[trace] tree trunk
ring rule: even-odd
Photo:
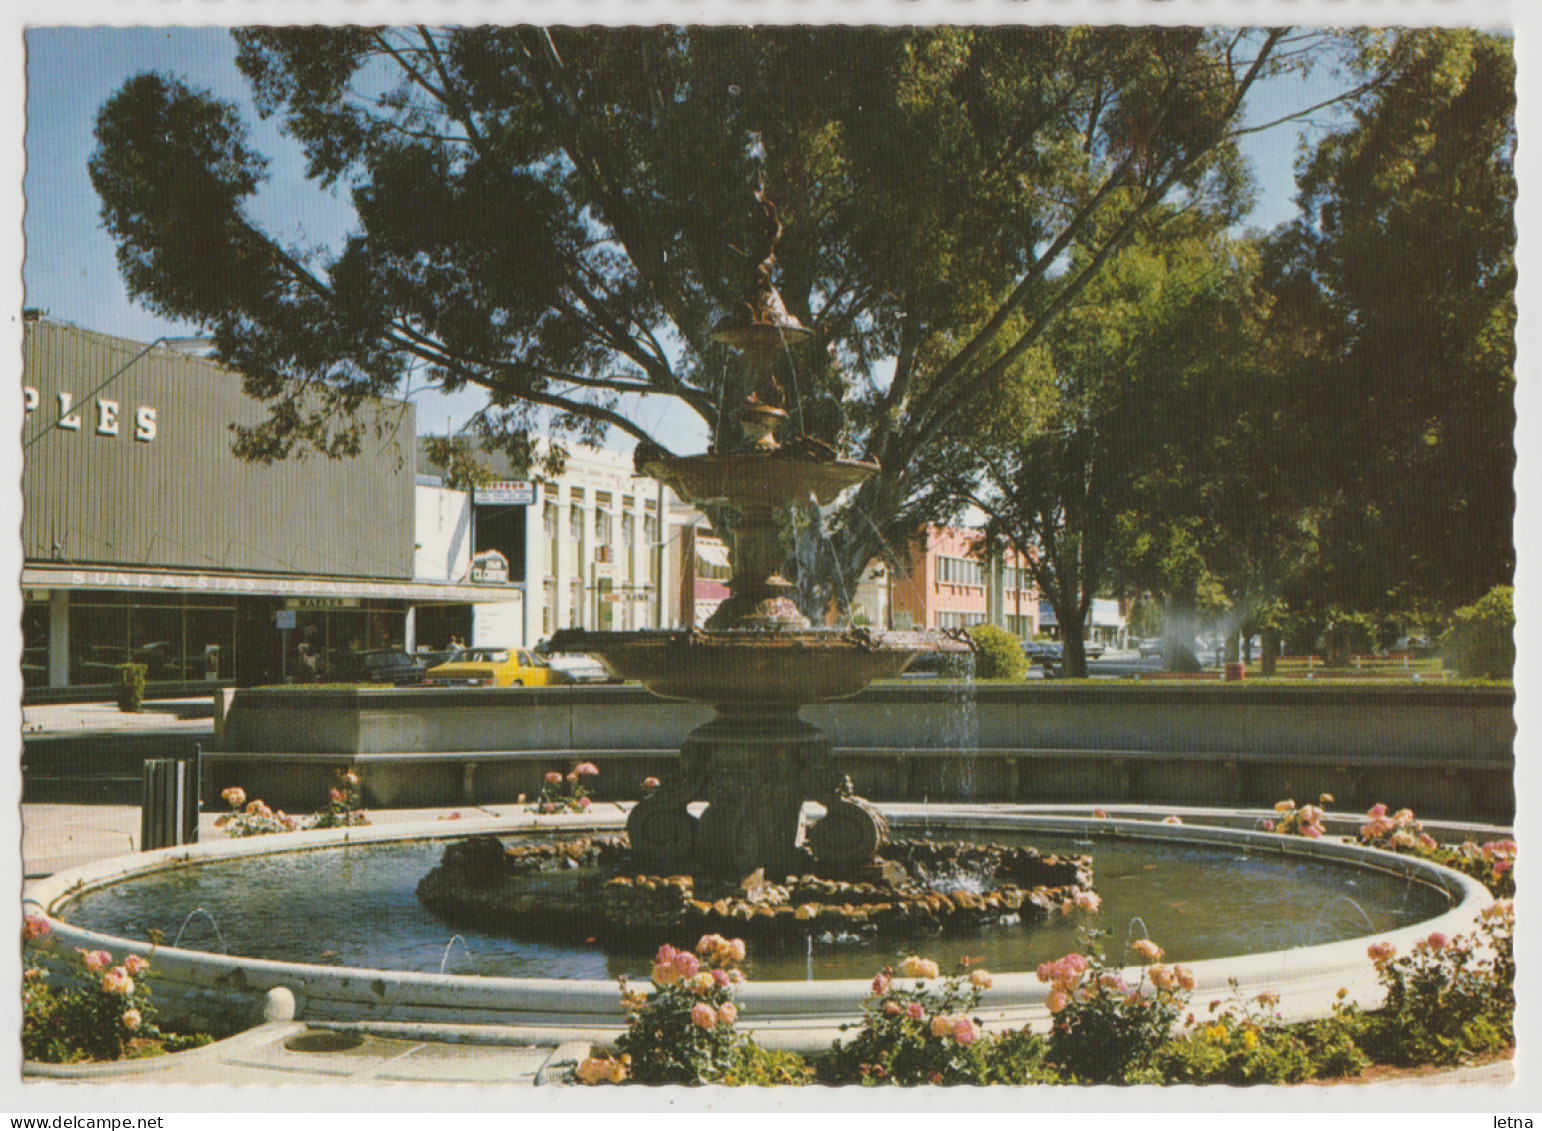
[[[1276,673],[1278,656],[1280,649],[1280,634],[1278,629],[1272,628],[1265,628],[1262,632],[1261,661],[1262,666],[1261,673],[1264,677],[1273,677]]]

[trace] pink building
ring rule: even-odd
[[[978,556],[979,531],[931,526],[910,547],[910,563],[893,578],[890,619],[893,628],[937,629],[964,628],[983,623],[995,624],[1026,640],[1039,632],[1039,595],[1020,557],[1014,553],[982,562]]]

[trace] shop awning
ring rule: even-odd
[[[726,568],[731,567],[727,548],[719,543],[702,541],[698,538],[695,544],[697,557],[702,561],[710,565]]]
[[[523,589],[506,584],[477,584],[292,576],[239,575],[83,567],[25,566],[21,583],[26,589],[107,590],[186,592],[242,596],[355,597],[413,602],[484,603],[522,601]]]

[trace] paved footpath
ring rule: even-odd
[[[568,1067],[588,1053],[585,1043],[535,1046],[498,1027],[351,1025],[273,1021],[211,1046],[174,1056],[114,1065],[48,1068],[45,1079],[80,1083],[359,1084],[441,1084],[530,1085],[560,1082]],[[24,802],[21,806],[23,885],[52,873],[139,850],[140,816],[139,806]],[[127,716],[111,704],[48,705],[24,708],[24,735],[27,739],[86,734],[185,735],[212,730],[211,705],[200,699],[149,705],[144,713]],[[1424,1087],[1455,1084],[1505,1088],[1516,1081],[1513,1060],[1421,1077],[1409,1086]],[[515,806],[434,810],[370,810],[372,824],[426,821],[458,813],[468,829]],[[200,841],[224,839],[214,824],[216,814],[200,816]]]

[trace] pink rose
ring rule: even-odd
[[[544,780],[547,784],[554,785],[561,785],[563,778],[560,772],[552,771],[544,774]]]
[[[1433,932],[1427,937],[1426,941],[1431,951],[1438,953],[1449,945],[1449,940],[1447,936],[1440,932]]]
[[[545,814],[553,814],[556,810],[555,805],[551,802],[543,802],[540,807],[540,813]]]
[[[594,763],[585,762],[577,765],[572,772],[576,775],[581,776],[596,776],[600,773],[597,767]]]
[[[128,1030],[133,1031],[138,1029],[142,1022],[141,1012],[136,1009],[129,1009],[124,1012],[122,1016],[122,1023]]]
[[[232,809],[240,809],[246,804],[246,795],[240,787],[230,787],[222,791],[221,797],[229,804]]]
[[[25,917],[23,931],[23,938],[28,941],[32,941],[50,934],[51,929],[45,916],[34,913],[28,913]]]
[[[1180,965],[1174,967],[1174,974],[1181,988],[1187,991],[1192,991],[1196,985],[1196,979],[1191,969],[1185,966]]]
[[[1046,1004],[1051,1013],[1057,1013],[1065,1009],[1071,1001],[1065,988],[1057,983],[1049,993]]]
[[[698,1002],[691,1010],[692,1023],[704,1030],[710,1030],[715,1027],[718,1022],[718,1015],[711,1005],[704,1002]]]
[[[1107,811],[1101,808],[1094,809],[1094,816],[1098,818],[1107,818],[1108,815]]]
[[[930,1026],[931,1035],[940,1038],[945,1037],[952,1034],[954,1026],[952,1018],[940,1014],[933,1017]]]
[[[731,1002],[724,1002],[718,1009],[718,1017],[724,1024],[733,1025],[737,1018],[737,1007]]]
[[[1387,806],[1383,803],[1377,803],[1368,811],[1367,816],[1373,819],[1385,817],[1387,812]]]
[[[566,781],[570,784],[575,784],[578,779],[578,775],[574,772],[569,772],[566,776]]]
[[[577,804],[581,810],[588,810],[591,806],[592,802],[588,796],[578,798]]]
[[[1148,973],[1154,985],[1161,989],[1171,991],[1177,987],[1177,979],[1173,970],[1165,965],[1158,964],[1150,967]]]
[[[982,991],[991,989],[993,985],[993,981],[991,976],[986,970],[974,970],[969,977],[969,981],[971,986]]]
[[[891,999],[884,1002],[884,1011],[887,1016],[898,1016],[902,1011],[901,1007],[898,1002]]]
[[[1160,959],[1164,953],[1161,947],[1148,938],[1142,938],[1132,943],[1132,949],[1143,962],[1154,962]]]
[[[82,951],[84,964],[90,973],[99,973],[112,965],[112,955],[103,949],[89,952]]]
[[[1396,953],[1396,947],[1389,942],[1382,941],[1370,945],[1367,949],[1367,954],[1373,961],[1380,963],[1391,959]]]
[[[1315,825],[1306,825],[1301,828],[1301,835],[1308,838],[1313,839],[1320,838],[1323,834],[1322,829]]]
[[[682,978],[694,978],[701,967],[697,956],[687,951],[682,951],[677,954],[674,961],[675,968]]]
[[[875,976],[871,986],[871,993],[874,995],[882,995],[887,992],[891,984],[891,978],[885,973],[881,973]]]
[[[954,1021],[953,1030],[953,1037],[961,1044],[966,1045],[972,1043],[978,1035],[972,1020],[966,1017],[959,1017]]]
[[[723,988],[730,984],[729,972],[721,968],[714,968],[711,973],[715,985],[720,988]]]
[[[727,949],[727,954],[729,960],[736,962],[743,962],[747,953],[746,945],[743,939],[737,938],[729,941]]]
[[[1182,825],[1183,823],[1182,819],[1176,815],[1171,815],[1164,818],[1162,823],[1168,825]]]
[[[114,967],[103,975],[101,985],[104,992],[129,996],[134,992],[134,983],[125,970],[121,967]]]
[[[659,986],[666,986],[671,985],[680,980],[680,974],[676,967],[673,963],[656,963],[653,968],[651,977],[653,982]]]
[[[659,779],[653,776],[649,776],[642,780],[641,787],[646,790],[656,790],[661,784]]]
[[[129,954],[124,961],[124,967],[128,974],[136,977],[149,966],[148,961],[139,955]]]
[[[920,1002],[916,1001],[909,1001],[905,1007],[905,1012],[908,1017],[915,1020],[921,1020],[924,1016],[924,1009]]]
[[[347,787],[352,788],[357,787],[360,783],[360,778],[354,771],[349,771],[343,774],[342,780]]]
[[[656,953],[655,960],[655,964],[672,964],[679,952],[672,946],[668,944],[663,944]]]
[[[1275,831],[1275,823],[1271,820],[1264,820],[1262,825],[1263,831],[1271,832]]]
[[[334,787],[330,789],[329,794],[331,802],[336,803],[340,803],[345,799],[342,791]]]

